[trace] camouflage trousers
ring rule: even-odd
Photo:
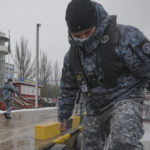
[[[10,113],[13,107],[13,101],[11,100],[5,100],[6,108],[6,112],[8,115],[9,117],[10,115]]]
[[[142,121],[143,109],[143,100],[141,99],[130,99],[122,101],[121,101],[115,104],[112,110],[108,112],[101,114],[93,116],[87,115],[84,121],[83,130],[82,146],[82,150],[144,150],[144,148],[143,144],[139,141],[142,137],[144,133]]]

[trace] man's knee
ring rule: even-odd
[[[138,122],[137,122],[133,119],[128,119],[130,120],[125,121],[127,120],[118,121],[118,122],[115,127],[111,129],[111,136],[113,144],[116,145],[114,144],[119,145],[117,144],[124,146],[130,150],[130,148],[137,146],[140,144],[139,140],[141,139],[144,133],[142,123]]]

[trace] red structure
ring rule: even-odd
[[[33,81],[20,79],[22,80],[13,82],[14,85],[18,90],[20,94],[20,95],[18,98],[16,94],[14,96],[14,109],[19,109],[26,108],[24,109],[30,108],[34,108],[35,106],[35,82]],[[2,101],[0,101],[0,110],[5,110],[6,108],[5,103]],[[40,84],[38,87],[38,96],[40,99],[40,94],[41,86]],[[1,88],[0,90],[0,96],[1,94]],[[42,107],[40,104],[39,107]]]
[[[31,100],[35,99],[35,93],[36,91],[35,86],[35,82],[33,81],[21,79],[22,80],[13,82],[14,85],[17,89],[18,87],[18,90],[20,94],[20,96],[25,98]],[[40,97],[41,84],[40,86],[39,84],[38,89],[38,97]]]

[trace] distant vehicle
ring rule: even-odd
[[[48,106],[52,107],[50,106],[56,106],[56,102],[52,100],[54,99],[46,97],[40,97],[39,102],[39,104],[42,104],[44,108],[45,107],[50,107]]]

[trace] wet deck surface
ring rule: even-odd
[[[10,120],[6,120],[3,115],[4,114],[0,113],[0,150],[33,150],[38,147],[36,146],[38,145],[37,140],[35,143],[34,136],[34,126],[37,124],[54,121],[57,121],[57,108],[48,108],[50,109],[31,111],[22,111],[12,112],[11,117],[12,115],[12,119]],[[146,150],[150,150],[150,123],[146,123],[144,124],[145,130],[145,134],[142,140],[146,147]]]
[[[12,112],[12,115],[11,113],[12,119],[10,120],[6,120],[3,115],[4,114],[0,114],[0,150],[34,150],[35,145],[34,134],[34,126],[43,122],[46,122],[57,121],[57,108],[53,108],[48,109],[35,111],[26,111]]]

